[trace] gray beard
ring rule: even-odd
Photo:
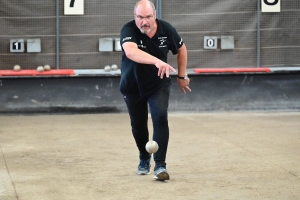
[[[142,29],[140,29],[141,33],[144,34],[149,34],[151,30],[152,29],[148,29],[147,31],[145,31]]]

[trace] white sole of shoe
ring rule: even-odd
[[[147,175],[151,174],[151,171],[147,172],[149,173],[143,172],[137,172],[139,176],[140,175]]]
[[[169,174],[166,172],[162,172],[158,174],[153,177],[154,179],[162,181],[169,180],[170,178]]]

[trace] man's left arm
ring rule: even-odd
[[[182,77],[186,75],[187,61],[187,50],[185,45],[183,42],[183,44],[178,50],[177,58],[178,70],[178,76],[180,76]],[[181,90],[184,94],[186,93],[185,89],[187,89],[190,93],[191,91],[190,87],[189,89],[190,78],[184,79],[177,78],[177,81],[179,86]]]

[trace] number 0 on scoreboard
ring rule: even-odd
[[[67,15],[83,15],[84,13],[84,0],[64,0],[64,14]]]
[[[204,36],[204,49],[217,49],[218,43],[217,45],[218,38],[216,37]]]

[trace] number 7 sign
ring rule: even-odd
[[[84,0],[64,0],[64,14],[67,15],[83,15],[84,13]]]

